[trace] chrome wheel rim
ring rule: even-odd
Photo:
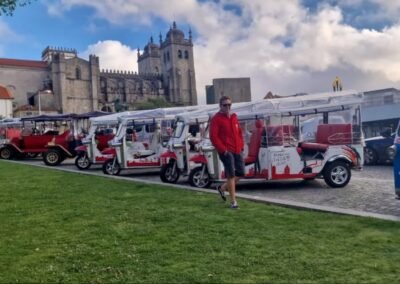
[[[331,179],[335,184],[340,185],[344,184],[347,180],[349,176],[349,173],[347,168],[343,166],[339,165],[341,166],[337,166],[332,169],[330,175]]]

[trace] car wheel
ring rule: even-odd
[[[386,154],[386,155],[388,162],[393,163],[395,155],[395,149],[391,147],[389,147],[385,150]]]
[[[160,172],[160,178],[163,182],[170,183],[176,183],[179,178],[180,174],[180,172],[178,168],[177,167],[176,160],[169,160],[171,161],[167,164],[162,166]]]
[[[205,188],[209,187],[211,183],[211,178],[206,168],[203,174],[203,167],[195,167],[190,173],[189,178],[189,182],[192,186],[200,188]]]
[[[376,152],[372,149],[368,147],[365,147],[364,150],[364,164],[367,165],[373,165],[377,163],[377,156]]]
[[[62,155],[59,150],[55,149],[49,149],[48,151],[44,153],[43,158],[44,163],[49,166],[56,166],[60,164],[63,160],[63,159]]]
[[[0,149],[0,158],[3,159],[9,160],[13,158],[14,154],[12,149],[8,147],[4,147]]]
[[[102,170],[103,168],[103,173],[109,175],[119,175],[121,168],[118,162],[114,159],[109,159],[111,160],[107,160],[103,165]]]
[[[75,164],[78,169],[83,170],[89,169],[91,165],[91,163],[87,156],[88,155],[79,155],[75,160]]]
[[[337,188],[346,186],[349,182],[351,178],[351,172],[350,168],[347,163],[346,163],[342,161],[335,161],[327,165],[324,171],[324,179],[327,184],[331,187]]]

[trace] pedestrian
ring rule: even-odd
[[[220,110],[212,118],[210,124],[210,139],[217,151],[220,159],[224,166],[226,181],[224,184],[217,186],[217,189],[223,200],[226,202],[225,191],[228,191],[231,199],[231,208],[235,209],[239,208],[236,199],[236,184],[240,177],[244,176],[244,162],[243,155],[244,143],[241,129],[236,114],[231,112],[232,101],[230,97],[226,96],[222,96],[219,102]]]

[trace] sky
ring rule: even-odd
[[[108,69],[137,71],[137,48],[143,49],[152,35],[157,44],[160,32],[164,38],[174,20],[187,37],[190,28],[193,35],[196,79],[199,104],[205,104],[205,86],[212,84],[213,78],[251,77],[252,100],[263,98],[269,91],[278,95],[331,91],[334,78],[339,75],[344,89],[367,91],[388,88],[400,88],[400,0],[327,0],[323,1],[307,0],[95,0],[36,0],[30,5],[18,8],[12,17],[0,15],[0,57],[7,58],[40,60],[43,49],[47,46],[63,47],[76,49],[79,57],[87,59],[90,53],[100,57],[100,69]]]

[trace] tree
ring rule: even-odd
[[[174,104],[167,102],[163,97],[160,97],[156,98],[150,98],[146,101],[148,102],[138,103],[135,105],[135,109],[139,110],[152,109],[159,108],[176,106]]]
[[[25,6],[29,4],[33,1],[36,1],[34,0],[0,0],[0,15],[5,14],[3,15],[12,16],[16,8],[19,7]]]

